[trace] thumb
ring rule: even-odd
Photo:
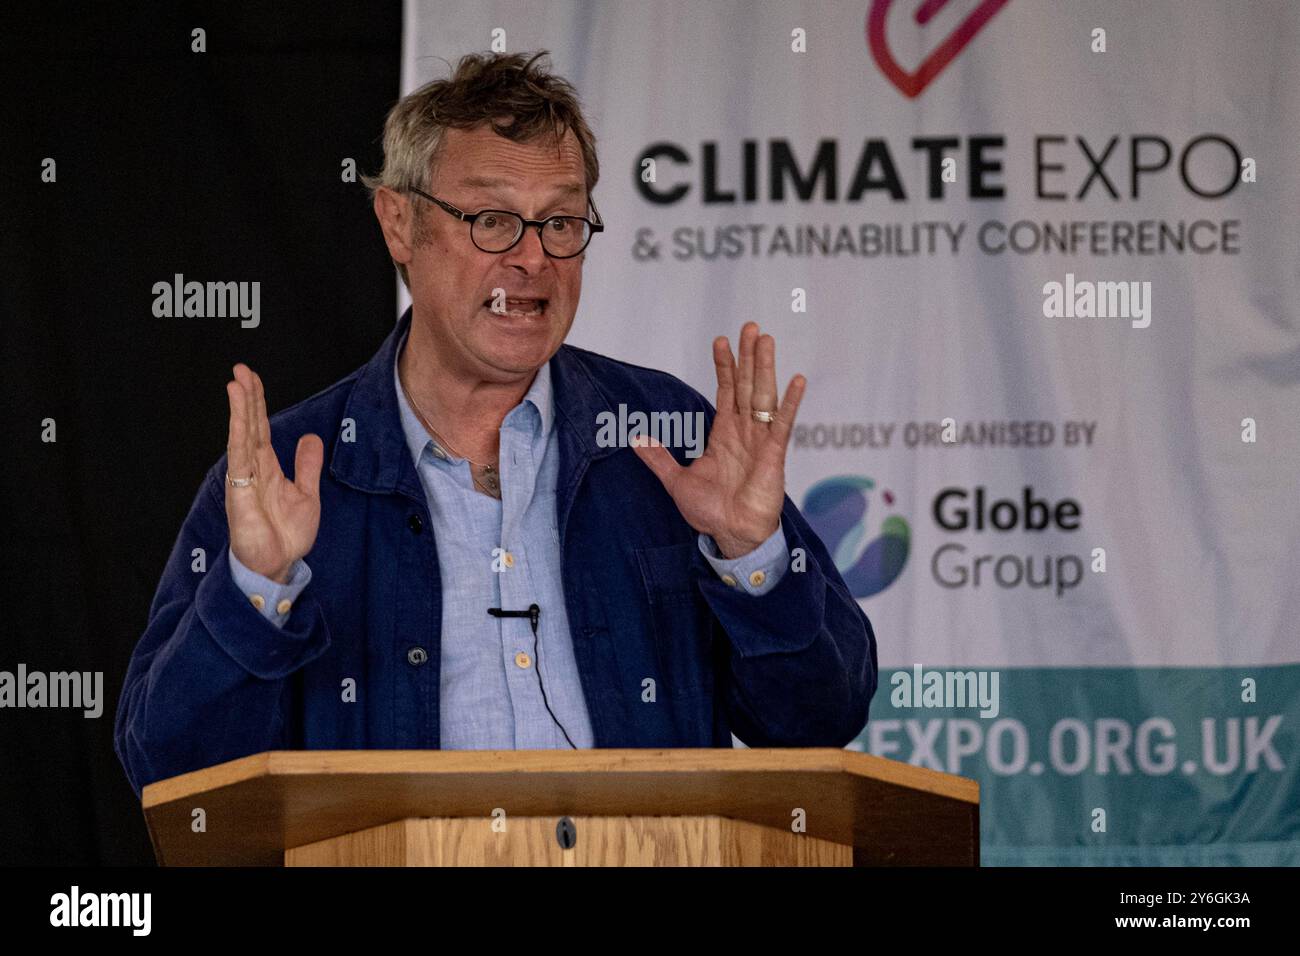
[[[324,456],[323,443],[319,436],[309,433],[302,436],[298,441],[295,458],[295,476],[294,483],[303,493],[316,498],[319,493],[319,482]]]
[[[679,465],[668,450],[652,438],[643,435],[634,437],[629,443],[642,462],[653,472],[670,494],[673,486],[680,472],[684,470],[683,466]]]

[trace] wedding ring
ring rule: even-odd
[[[241,478],[237,479],[230,476],[228,471],[226,477],[229,484],[233,487],[241,488],[251,486],[254,482],[255,475],[251,475],[246,478]]]
[[[775,415],[773,411],[753,410],[751,414],[754,420],[761,423],[769,424],[775,421]]]

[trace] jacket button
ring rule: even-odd
[[[419,514],[412,513],[408,518],[408,526],[412,532],[418,534],[422,531],[423,525],[423,521]]]
[[[428,658],[427,652],[421,647],[413,647],[408,650],[407,658],[409,663],[414,666],[419,666],[426,662]]]

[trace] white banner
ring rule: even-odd
[[[861,747],[982,779],[985,861],[1032,862],[1297,861],[1294,723],[1300,719],[1300,502],[1295,483],[1300,456],[1300,200],[1295,157],[1300,154],[1300,3],[1187,0],[1133,4],[1023,0],[629,3],[412,3],[407,16],[405,91],[440,75],[462,54],[502,44],[510,51],[551,50],[554,69],[575,84],[597,136],[603,175],[594,195],[608,228],[592,242],[572,344],[675,373],[712,398],[711,339],[753,319],[776,337],[780,382],[801,371],[810,381],[788,463],[789,492],[817,527],[873,622],[880,640],[881,685]],[[1003,670],[1001,720],[953,710],[914,716],[891,694],[891,671],[924,667]],[[1151,807],[1183,800],[1184,820],[1151,821]]]

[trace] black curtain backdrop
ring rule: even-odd
[[[4,227],[0,232],[0,428],[4,606],[0,670],[103,671],[103,715],[93,720],[74,710],[0,709],[0,864],[152,864],[142,813],[112,748],[114,714],[129,656],[140,635],[164,563],[205,472],[224,452],[229,412],[224,387],[237,360],[262,374],[272,414],[323,389],[367,360],[394,324],[396,278],[362,185],[340,178],[345,158],[371,173],[380,165],[382,120],[399,91],[401,7],[397,1],[330,5],[90,5],[58,13],[41,3],[10,3],[0,15],[0,162]],[[178,273],[197,281],[260,282],[260,326],[242,329],[239,318],[155,318],[152,287]],[[57,182],[40,181],[45,157],[56,160]],[[190,51],[195,28],[206,30],[206,53]],[[42,442],[42,420],[55,419],[56,442]]]

